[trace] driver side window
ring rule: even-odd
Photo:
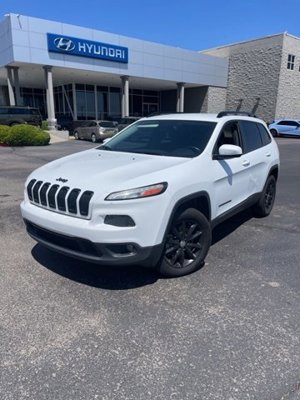
[[[236,121],[232,121],[224,125],[217,141],[215,150],[218,152],[219,147],[225,144],[229,144],[239,146],[241,147],[241,143],[238,128],[238,124]]]

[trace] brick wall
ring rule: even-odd
[[[282,54],[281,67],[278,91],[278,97],[275,116],[276,119],[285,118],[300,118],[300,70],[299,72],[300,64],[300,39],[289,35],[284,35],[283,48]],[[295,56],[294,70],[287,69],[288,57],[289,53],[290,54]]]
[[[282,44],[284,35],[281,34],[260,39],[205,51],[205,53],[222,57],[229,57],[229,71],[226,104],[226,109],[253,112],[268,122],[273,120],[276,112],[277,96],[279,81],[279,76],[281,69]]]

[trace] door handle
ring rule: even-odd
[[[266,157],[270,157],[271,155],[270,151],[269,153],[268,151],[266,154]]]
[[[250,165],[250,161],[248,160],[244,160],[246,161],[243,161],[242,165],[245,167],[249,166]]]

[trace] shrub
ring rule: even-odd
[[[37,127],[29,125],[23,124],[19,124],[21,125],[16,125],[9,128],[8,135],[4,138],[4,143],[11,146],[23,146],[46,145],[50,142],[50,137],[48,133]]]
[[[48,130],[48,121],[47,120],[43,120],[42,122],[41,129],[44,130]]]
[[[6,137],[9,135],[10,128],[8,126],[4,125],[0,125],[0,144],[4,144],[5,142]]]

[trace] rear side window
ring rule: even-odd
[[[256,124],[261,136],[261,141],[262,139],[263,146],[268,145],[270,142],[271,144],[271,139],[270,135],[266,129],[262,124]]]
[[[239,121],[239,125],[240,125],[243,142],[244,148],[244,153],[247,153],[255,150],[263,146],[261,135],[256,123],[255,122],[247,121]]]
[[[8,114],[9,112],[8,113],[8,108],[0,108],[0,114]]]
[[[280,121],[278,124],[278,125],[291,126],[298,126],[298,123],[296,121],[286,120],[282,120],[284,121]]]

